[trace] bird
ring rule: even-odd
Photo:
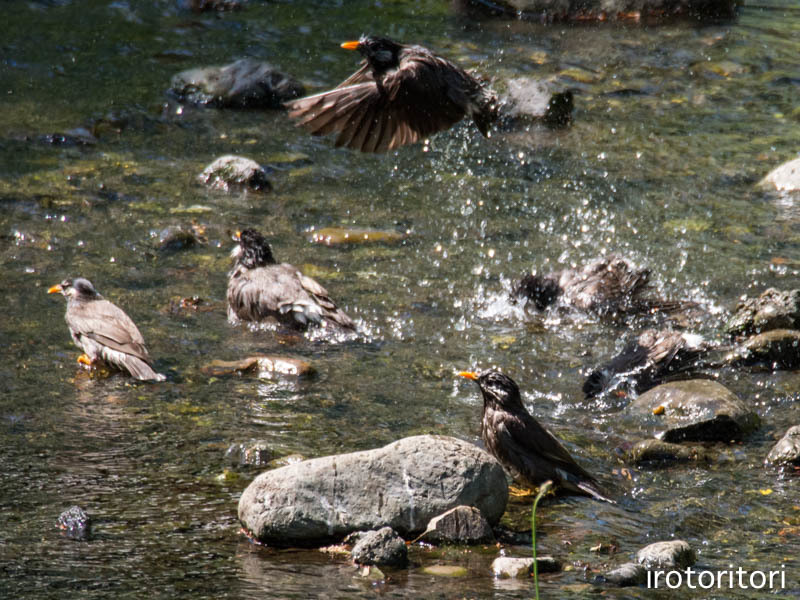
[[[530,302],[540,311],[557,302],[582,311],[610,317],[633,314],[676,311],[694,305],[693,303],[665,300],[649,294],[649,270],[637,267],[632,261],[613,252],[607,256],[596,259],[581,268],[557,271],[543,275],[527,273],[514,287],[511,294],[512,301],[520,299]]]
[[[152,363],[142,335],[130,317],[121,309],[103,297],[86,278],[79,277],[74,279],[67,279],[47,289],[49,294],[60,293],[67,298],[67,307],[65,317],[73,341],[84,353],[78,358],[78,362],[91,367],[102,361],[108,365],[127,372],[137,380],[165,381],[166,377],[153,370]]]
[[[527,411],[522,402],[519,387],[513,379],[495,369],[480,373],[462,370],[458,375],[477,382],[483,397],[483,409],[481,435],[486,448],[511,474],[514,479],[535,487],[550,479],[562,493],[589,496],[595,499],[612,503],[617,503],[604,493],[596,479],[576,463],[558,439],[546,429]]]
[[[243,321],[253,322],[272,321],[296,330],[305,330],[311,325],[355,332],[356,326],[349,316],[336,306],[325,288],[290,264],[277,262],[273,256],[270,245],[262,234],[252,229],[245,229],[237,232],[234,237],[237,241],[230,255],[236,260],[230,273],[227,291],[228,319],[233,325]]]
[[[295,119],[315,136],[337,132],[336,147],[343,146],[364,152],[383,152],[420,141],[435,133],[449,128],[467,116],[471,117],[482,134],[488,138],[490,125],[498,118],[498,104],[496,95],[477,79],[450,61],[419,45],[405,45],[383,37],[364,35],[357,41],[341,43],[342,48],[359,51],[364,57],[361,67],[333,90],[288,102],[289,117]]]
[[[597,396],[609,389],[625,384],[638,393],[648,390],[670,377],[680,377],[687,378],[687,374],[704,367],[703,358],[714,346],[699,335],[665,329],[661,330],[647,329],[625,346],[619,354],[606,363],[589,374],[582,388],[587,399]]]

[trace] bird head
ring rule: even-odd
[[[60,293],[69,299],[75,298],[82,300],[90,300],[101,296],[95,289],[90,281],[84,278],[79,278],[73,279],[64,279],[60,284],[52,285],[48,290],[48,294]]]
[[[491,406],[505,410],[512,411],[521,409],[523,406],[518,385],[509,377],[495,370],[491,370],[480,374],[475,372],[465,371],[459,372],[458,375],[477,382],[481,390],[485,406]]]
[[[527,274],[521,280],[514,290],[512,297],[524,297],[532,301],[538,310],[543,310],[553,303],[557,298],[561,292],[557,279],[548,275],[541,275]]]
[[[234,237],[238,243],[231,253],[238,263],[249,269],[260,267],[276,263],[269,244],[264,236],[258,232],[252,229],[246,229],[241,231],[237,231]]]
[[[342,48],[350,50],[357,50],[363,55],[373,71],[375,75],[380,75],[391,69],[399,67],[399,55],[403,47],[402,45],[387,38],[362,35],[358,41],[351,41],[341,44]]]

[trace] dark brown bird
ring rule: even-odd
[[[143,338],[135,324],[125,312],[98,293],[90,282],[84,278],[66,279],[62,282],[49,288],[48,293],[62,293],[67,299],[67,308],[65,318],[74,343],[85,353],[77,359],[82,363],[93,367],[100,360],[115,368],[126,371],[136,379],[161,381],[165,380],[165,376],[155,372]]]
[[[460,376],[477,381],[484,400],[481,433],[486,448],[511,474],[516,479],[533,486],[538,486],[551,479],[561,491],[570,494],[591,496],[596,499],[615,503],[604,494],[595,478],[577,464],[557,438],[541,425],[524,407],[517,384],[508,376],[493,370],[480,374],[473,372],[459,372]]]
[[[567,269],[543,275],[526,274],[512,291],[512,298],[523,298],[533,303],[537,309],[542,310],[557,302],[576,309],[605,316],[614,316],[678,310],[693,304],[666,300],[649,295],[649,270],[640,268],[629,260],[616,253],[595,260],[579,269]]]
[[[277,263],[264,236],[251,228],[237,233],[238,243],[231,252],[236,261],[229,277],[227,296],[229,321],[235,324],[241,321],[259,322],[271,320],[294,329],[305,330],[310,325],[333,327],[352,331],[356,329],[355,324],[330,298],[326,289],[310,277],[303,275],[296,267],[286,263]]]
[[[704,366],[703,356],[714,347],[699,335],[676,331],[647,329],[643,332],[617,355],[607,363],[591,372],[584,383],[583,392],[587,398],[594,397],[610,389],[625,386],[640,394],[669,378],[686,378],[688,373],[692,373]]]
[[[344,49],[357,50],[366,58],[358,70],[333,90],[286,103],[290,116],[316,136],[339,132],[335,144],[364,152],[382,152],[419,141],[435,133],[449,128],[466,116],[471,117],[483,135],[488,137],[489,126],[497,117],[497,98],[482,83],[451,62],[418,45],[404,45],[382,37],[362,36],[359,40],[341,44]]]

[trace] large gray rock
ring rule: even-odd
[[[358,565],[373,565],[403,567],[408,564],[408,551],[404,540],[393,530],[389,527],[384,527],[378,530],[363,532],[359,535],[358,539],[352,549],[351,554],[352,560]]]
[[[800,424],[789,428],[785,434],[773,447],[770,451],[765,461],[766,462],[779,465],[800,464]]]
[[[784,290],[769,288],[756,298],[745,298],[740,301],[726,327],[727,331],[732,335],[749,335],[755,333],[761,333],[776,329],[795,329],[800,328],[800,289]]]
[[[695,564],[696,560],[696,555],[687,542],[682,540],[673,540],[669,541],[656,542],[642,548],[637,552],[636,557],[637,562],[643,565],[648,569],[686,568]]]
[[[778,191],[796,191],[800,190],[800,158],[796,158],[775,168],[763,178],[759,184],[762,187],[775,189]]]
[[[797,369],[800,365],[800,330],[774,329],[748,338],[725,357],[726,361],[733,366],[742,366],[764,368],[775,370],[782,369]]]
[[[473,544],[492,543],[495,539],[492,528],[477,508],[466,506],[459,506],[431,519],[425,531],[419,539],[423,541],[435,544]]]
[[[172,79],[168,93],[182,102],[219,108],[282,108],[284,102],[305,95],[305,89],[297,80],[277,70],[267,63],[250,59],[242,59],[225,66],[215,66],[190,69],[176,74]]]
[[[625,412],[637,418],[642,429],[651,435],[658,434],[663,441],[673,443],[687,441],[715,441],[728,442],[740,439],[759,425],[759,418],[747,405],[729,390],[716,381],[696,379],[663,384],[648,391],[626,407]]]
[[[504,511],[509,496],[504,470],[492,457],[472,444],[451,437],[425,435],[405,438],[378,449],[313,459],[260,474],[245,490],[240,499],[238,511],[240,522],[259,541],[278,545],[309,544],[339,539],[352,532],[389,526],[405,537],[421,533],[431,518],[459,505],[475,506],[491,524],[497,524]]]

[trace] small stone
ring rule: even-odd
[[[390,527],[384,527],[378,530],[366,532],[360,535],[352,550],[351,555],[354,562],[360,565],[380,565],[398,567],[403,567],[407,565],[408,561],[407,547],[403,539]]]
[[[87,513],[80,507],[75,505],[62,512],[58,519],[58,526],[64,533],[67,538],[79,541],[84,541],[88,540],[91,534],[91,519]]]
[[[236,361],[229,361],[215,360],[200,369],[206,376],[217,377],[231,375],[253,374],[260,378],[270,379],[276,376],[286,376],[303,378],[312,376],[317,372],[310,363],[299,359],[269,355],[255,355]]]
[[[631,562],[622,565],[602,576],[602,581],[621,587],[636,586],[645,584],[647,577],[647,571],[642,565]]]
[[[700,462],[708,459],[707,451],[701,446],[687,446],[666,442],[655,438],[638,441],[629,451],[629,457],[632,462],[638,465],[646,463],[691,462]]]
[[[515,557],[499,557],[492,562],[492,570],[495,577],[502,578],[521,578],[533,576],[533,557],[527,557],[517,558]],[[552,557],[547,556],[537,557],[537,571],[540,573],[557,572],[561,569],[561,565],[557,560]]]
[[[422,568],[422,572],[435,576],[450,577],[462,577],[468,574],[468,572],[466,568],[460,566],[450,565],[430,565]]]
[[[773,446],[764,462],[780,465],[795,464],[800,464],[800,425],[796,425],[788,429],[784,436]]]
[[[244,443],[240,443],[232,444],[226,452],[225,456],[232,464],[255,466],[263,466],[268,464],[274,457],[274,453],[265,442],[257,441],[248,444]]]
[[[676,568],[683,569],[694,565],[696,561],[696,555],[687,542],[682,540],[672,540],[653,543],[640,549],[636,555],[637,562],[648,569],[657,569]]]
[[[777,167],[770,172],[759,182],[759,186],[770,188],[780,191],[795,191],[800,190],[800,158],[796,158]]]
[[[245,188],[255,191],[270,191],[272,186],[263,167],[251,159],[233,155],[226,155],[216,159],[197,177],[200,182],[214,189],[228,191],[232,188]]]
[[[491,527],[478,509],[467,506],[458,506],[430,520],[426,531],[417,539],[434,544],[474,544],[493,543],[495,538]]]

